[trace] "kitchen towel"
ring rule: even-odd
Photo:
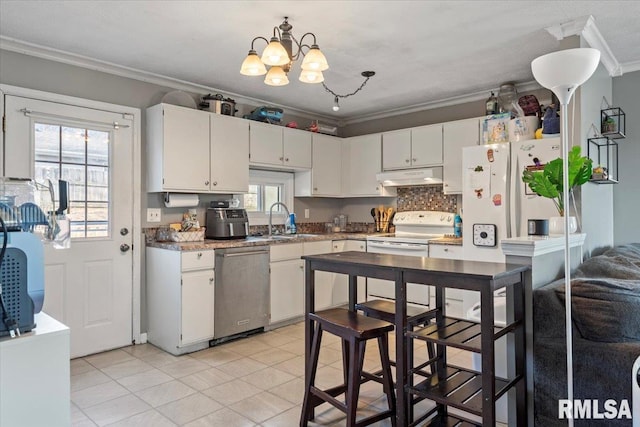
[[[196,194],[186,194],[166,193],[164,199],[165,206],[168,208],[181,207],[197,207],[199,203],[199,196]]]

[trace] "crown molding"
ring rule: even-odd
[[[623,75],[623,67],[615,57],[608,44],[597,27],[593,16],[589,16],[578,18],[574,20],[548,27],[545,29],[559,41],[567,37],[576,35],[580,36],[592,47],[599,50],[601,54],[601,61],[611,77]]]
[[[622,73],[628,73],[638,71],[640,70],[640,59],[639,61],[635,61],[624,63],[621,64],[621,67]]]
[[[220,89],[178,79],[109,62],[52,48],[39,45],[0,35],[0,49],[36,57],[75,66],[166,87],[196,93],[204,92],[209,93],[221,92],[233,98],[238,102],[254,106],[267,105],[286,109],[287,113],[313,120],[322,120],[329,124],[338,124],[335,117],[321,115],[314,112],[303,110],[261,99],[250,97]]]
[[[495,88],[489,88],[469,94],[462,95],[424,103],[421,103],[389,110],[379,113],[366,114],[344,119],[341,123],[341,126],[359,123],[374,120],[381,119],[423,111],[438,108],[459,105],[465,103],[486,100],[488,92],[492,92],[499,93],[499,87]],[[518,92],[527,92],[543,88],[535,81],[514,84]]]

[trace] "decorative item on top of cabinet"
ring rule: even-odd
[[[382,162],[383,170],[403,169],[439,165],[443,164],[443,155],[442,124],[424,126],[382,133]]]

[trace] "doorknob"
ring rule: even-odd
[[[120,247],[121,252],[127,252],[130,248],[131,247],[127,244],[121,244]]]
[[[126,228],[122,228],[120,231],[120,233],[122,236],[126,236],[128,234],[129,230]]]

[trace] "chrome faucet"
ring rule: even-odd
[[[269,210],[269,215],[268,234],[270,238],[272,235],[272,218],[273,208],[278,205],[282,206],[286,212],[286,217],[289,217],[290,213],[287,207],[284,203],[280,202],[276,202],[271,205],[271,206]]]

